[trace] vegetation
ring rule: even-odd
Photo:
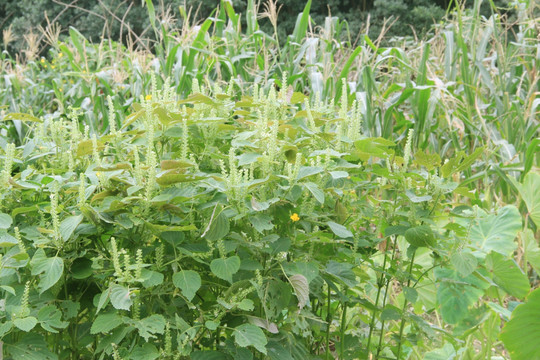
[[[365,33],[353,47],[345,22],[329,17],[318,31],[312,31],[309,1],[301,11],[289,36],[280,38],[276,4],[269,2],[261,15],[250,0],[242,16],[225,0],[211,17],[195,27],[186,14],[181,30],[161,22],[151,0],[147,0],[145,10],[156,41],[151,50],[143,41],[125,46],[108,39],[94,44],[73,27],[63,43],[52,25],[44,31],[51,48],[47,57],[38,57],[39,43],[33,42],[14,58],[2,53],[0,145],[0,336],[6,358],[59,359],[539,359],[540,351],[535,340],[540,334],[539,246],[540,204],[539,146],[538,3],[520,0],[514,3],[518,23],[510,28],[492,6],[490,18],[481,17],[481,0],[468,9],[460,7],[423,42],[399,37],[386,45]],[[269,33],[260,29],[260,15],[273,25]]]

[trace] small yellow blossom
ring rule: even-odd
[[[96,172],[96,176],[99,176],[97,177],[101,176],[101,172]]]
[[[63,56],[63,53],[59,53],[58,56],[60,58],[64,57]]]
[[[55,65],[51,65],[51,68],[54,69],[55,67]]]
[[[150,101],[152,99],[152,95],[148,94],[147,96],[146,94],[145,100]]]
[[[40,61],[42,62],[40,63],[45,63],[45,59],[42,57]]]
[[[295,213],[291,215],[290,218],[293,222],[296,222],[300,220],[300,218],[297,213]]]

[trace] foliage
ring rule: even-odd
[[[469,11],[460,11],[428,41],[385,48],[365,35],[357,47],[339,39],[345,24],[329,17],[321,34],[310,34],[309,1],[285,42],[260,30],[256,9],[249,7],[243,17],[226,3],[199,27],[186,27],[182,36],[159,27],[150,7],[148,20],[159,39],[155,55],[125,47],[109,40],[94,45],[72,27],[68,41],[55,43],[48,59],[13,59],[3,54],[0,183],[0,335],[7,358],[66,359],[241,359],[376,358],[419,359],[532,358],[536,349],[516,330],[526,326],[534,336],[540,250],[538,246],[538,118],[538,78],[532,70],[536,64],[534,4],[520,3],[518,41],[508,42],[501,18],[480,19],[480,1]]]

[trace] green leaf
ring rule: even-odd
[[[314,183],[310,182],[304,184],[306,187],[313,195],[319,203],[324,204],[325,200],[325,196],[323,191]]]
[[[182,294],[191,302],[197,292],[201,286],[201,279],[200,275],[196,272],[191,270],[185,270],[178,272],[173,275],[173,284],[182,291]]]
[[[78,258],[74,260],[70,268],[72,276],[75,279],[81,280],[89,277],[93,274],[94,270],[92,268],[92,260],[82,257],[84,258]]]
[[[327,224],[330,228],[334,234],[340,238],[349,238],[353,237],[353,233],[350,231],[344,226],[340,224],[330,221],[328,221]]]
[[[156,338],[155,334],[163,334],[165,329],[166,324],[166,320],[161,314],[155,314],[136,322],[135,325],[139,332],[139,335],[143,337],[147,342],[151,338]]]
[[[260,352],[266,354],[267,354],[266,346],[267,342],[267,339],[262,330],[258,327],[254,325],[250,324],[244,324],[235,328],[233,335],[235,339],[236,344],[241,347],[245,347],[252,346]]]
[[[38,286],[40,294],[41,294],[57,283],[63,273],[64,265],[62,258],[58,257],[47,258],[43,249],[39,248],[35,253],[31,261],[30,262],[32,275],[40,275],[40,281]]]
[[[402,313],[402,311],[398,308],[392,305],[386,305],[382,312],[381,311],[380,319],[384,321],[395,320],[401,319]]]
[[[529,279],[518,266],[513,259],[507,258],[496,252],[492,252],[486,256],[486,267],[493,275],[493,281],[505,291],[509,294],[518,298],[523,299],[529,293],[530,289]]]
[[[231,256],[233,257],[225,258],[215,259],[211,261],[210,267],[211,271],[219,278],[227,281],[232,283],[232,276],[239,270],[241,262],[239,256]]]
[[[292,286],[297,297],[298,301],[298,306],[301,310],[309,301],[309,284],[307,280],[303,275],[298,274],[290,277],[288,279]]]
[[[350,287],[353,287],[357,285],[356,277],[352,269],[355,265],[348,263],[341,263],[331,260],[327,264],[326,269],[325,269],[327,273],[334,276]]]
[[[265,230],[271,230],[274,228],[274,224],[272,224],[272,219],[270,216],[262,214],[257,214],[257,215],[249,217],[250,222],[257,231],[262,234]]]
[[[441,160],[438,154],[429,154],[425,153],[421,150],[417,151],[414,156],[414,161],[417,165],[422,166],[423,166],[429,171],[433,170],[435,168],[440,166]]]
[[[91,334],[103,333],[107,333],[114,329],[123,323],[122,317],[116,313],[110,313],[108,314],[102,314],[96,317],[96,318],[92,324],[90,331]]]
[[[516,246],[514,240],[518,232],[522,226],[522,221],[521,216],[517,208],[511,205],[504,207],[495,214],[486,214],[483,210],[479,209],[480,217],[477,224],[473,225],[470,232],[470,238],[473,245],[486,254],[491,251],[495,251],[505,255],[509,255],[515,250]]]
[[[207,238],[206,239],[212,242],[220,240],[228,234],[230,229],[229,220],[226,215],[222,211],[214,218],[212,218],[208,226],[202,236]]]
[[[169,186],[177,183],[181,183],[197,181],[205,178],[204,177],[186,174],[180,174],[173,172],[168,172],[156,178],[156,182],[161,186]]]
[[[522,198],[526,204],[529,214],[529,216],[536,225],[538,227],[540,227],[540,174],[533,172],[529,172],[525,177],[522,185],[516,182],[515,184]]]
[[[423,359],[426,360],[446,360],[453,359],[456,357],[456,353],[452,345],[448,343],[441,348],[430,351],[426,353]]]
[[[64,241],[68,241],[77,227],[82,221],[83,220],[83,216],[81,215],[77,215],[79,216],[71,216],[63,220],[60,224],[59,230],[60,234]]]
[[[2,230],[0,233],[0,247],[11,247],[17,245],[18,243],[17,239],[6,232],[4,231],[6,230]]]
[[[300,167],[297,178],[297,180],[304,179],[302,178],[308,177],[313,175],[318,174],[324,171],[324,169],[320,167],[309,167],[303,166],[301,167]]]
[[[8,342],[4,344],[6,351],[7,349],[8,358],[13,359],[36,360],[58,360],[58,356],[48,350],[48,345],[41,334],[33,332],[25,334],[19,338],[18,342],[14,343]]]
[[[413,246],[418,248],[423,247],[429,247],[434,245],[435,241],[435,237],[433,232],[431,228],[427,225],[418,226],[408,229],[405,233],[405,238],[409,244]]]
[[[453,254],[450,259],[453,266],[459,272],[461,276],[465,277],[469,275],[476,270],[478,263],[476,257],[472,253],[465,251],[461,251]]]
[[[23,318],[18,318],[14,320],[13,321],[14,325],[21,330],[27,332],[31,331],[36,325],[38,320],[34,317],[30,316]]]
[[[58,333],[58,329],[65,329],[70,323],[61,320],[62,314],[60,310],[53,305],[48,305],[41,308],[38,313],[38,320],[42,328],[49,332],[54,333]]]
[[[113,307],[119,310],[129,310],[133,302],[130,296],[131,295],[129,289],[123,286],[115,284],[110,287],[110,292],[109,296]]]
[[[148,343],[146,343],[141,346],[137,347],[131,352],[130,357],[131,360],[153,360],[158,358],[160,354],[158,350],[155,345]]]
[[[143,281],[142,283],[145,288],[148,288],[162,284],[164,279],[164,275],[161,273],[151,270],[143,269],[141,273],[141,276]]]
[[[463,277],[456,271],[449,269],[438,268],[434,270],[439,286],[437,290],[437,300],[441,307],[442,319],[449,324],[455,324],[469,315],[469,307],[476,303],[480,296],[484,293],[483,289],[490,286],[477,278],[471,275]]]
[[[510,321],[503,327],[500,337],[511,356],[512,360],[536,360],[540,359],[540,346],[538,346],[538,339],[540,339],[540,288],[539,288],[530,293],[525,303],[517,306],[512,313]]]
[[[11,226],[13,221],[10,215],[4,213],[0,213],[0,229],[7,229]]]

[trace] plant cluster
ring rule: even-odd
[[[147,1],[149,20],[159,40],[156,55],[127,49],[109,40],[94,46],[73,28],[68,43],[56,43],[49,58],[20,61],[3,57],[0,127],[0,333],[4,357],[16,359],[448,359],[538,359],[540,249],[538,242],[540,179],[538,172],[538,83],[533,5],[521,2],[518,41],[506,42],[500,17],[480,21],[480,0],[470,12],[460,12],[429,41],[398,47],[382,47],[367,36],[356,49],[336,40],[343,23],[331,18],[319,36],[309,34],[309,1],[285,43],[260,30],[253,1],[243,21],[228,1],[215,16],[180,36],[159,27],[152,1]]]

